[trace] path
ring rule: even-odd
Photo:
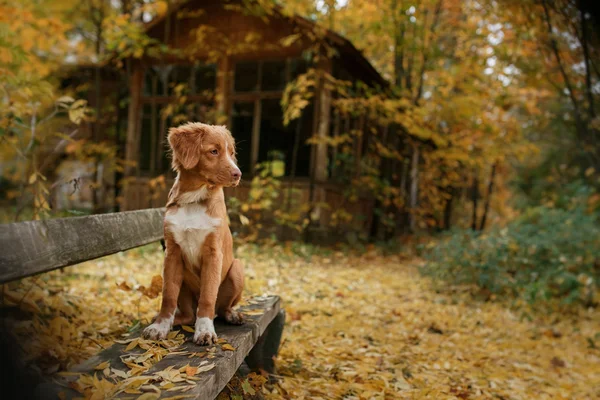
[[[428,280],[420,276],[413,261],[396,256],[382,257],[372,253],[359,257],[349,257],[340,252],[333,252],[326,256],[309,255],[311,247],[301,247],[293,253],[289,247],[260,248],[242,245],[237,254],[246,262],[246,294],[279,294],[288,315],[283,345],[278,361],[281,382],[267,393],[267,398],[312,399],[388,399],[449,398],[472,399],[600,399],[600,312],[583,310],[578,318],[555,315],[530,321],[520,311],[512,311],[500,304],[475,302],[466,294],[436,294]],[[33,320],[20,323],[17,334],[29,338],[24,345],[37,366],[51,372],[63,369],[88,357],[128,328],[134,329],[152,317],[159,304],[150,285],[152,277],[160,273],[162,257],[158,245],[69,268],[63,273],[57,271],[23,281],[21,285],[4,288],[9,303],[27,295],[21,307],[34,313]],[[142,294],[138,285],[146,285],[145,291],[150,297]]]

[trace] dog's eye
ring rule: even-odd
[[[216,149],[214,149],[209,152],[214,155],[218,155],[218,150]]]

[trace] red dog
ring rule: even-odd
[[[236,164],[234,138],[224,126],[215,126],[199,123],[189,123],[169,130],[168,140],[173,152],[173,169],[178,173],[175,182],[169,194],[164,222],[164,234],[166,246],[163,279],[163,293],[161,309],[154,322],[143,331],[143,337],[151,339],[164,339],[174,325],[195,323],[194,342],[201,345],[214,344],[217,339],[213,323],[215,312],[231,324],[242,324],[242,315],[231,308],[240,301],[243,288],[243,264],[233,257],[232,235],[227,222],[227,214],[223,190],[224,186],[238,186],[242,175]]]

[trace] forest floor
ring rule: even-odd
[[[390,399],[394,398],[525,399],[588,399],[600,397],[600,313],[597,309],[565,314],[533,314],[498,303],[478,301],[466,290],[438,293],[430,281],[418,273],[419,259],[397,255],[383,256],[375,248],[359,256],[335,251],[312,253],[313,247],[294,245],[261,248],[251,245],[241,245],[236,253],[246,263],[246,296],[272,294],[281,295],[287,318],[282,345],[277,362],[280,381],[277,385],[263,387],[265,398],[308,399]],[[159,307],[159,286],[151,279],[161,273],[162,255],[159,246],[153,245],[32,278],[4,287],[4,303],[17,303],[33,317],[19,323],[15,333],[28,339],[22,343],[33,365],[49,373],[65,370],[109,345],[125,331],[137,329],[151,319]]]

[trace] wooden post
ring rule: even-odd
[[[325,79],[325,75],[331,73],[331,60],[321,56],[317,66],[320,73],[316,91],[314,113],[315,117],[313,135],[316,134],[318,143],[312,147],[311,158],[312,162],[310,183],[309,190],[309,197],[312,204],[308,214],[312,225],[312,220],[318,220],[320,226],[323,222],[323,216],[321,212],[321,208],[316,203],[325,201],[326,193],[323,185],[316,185],[326,182],[328,176],[327,165],[327,144],[323,141],[329,135],[330,125],[331,103],[331,90],[326,84]],[[308,228],[305,234],[310,235]]]
[[[256,370],[261,369],[271,374],[276,374],[274,357],[278,354],[285,321],[285,312],[282,308],[268,326],[263,334],[248,355],[245,360],[248,366],[252,369]]]
[[[133,64],[130,86],[130,100],[128,112],[127,138],[126,141],[126,153],[125,157],[126,161],[125,178],[129,178],[133,176],[138,168],[139,156],[139,135],[141,96],[144,72],[142,66],[138,63]],[[124,191],[123,204],[123,210],[128,210],[127,201],[130,194],[127,186]]]
[[[262,112],[262,103],[261,99],[256,99],[254,105],[254,110],[253,123],[251,143],[251,174],[254,176],[256,172],[256,166],[258,162],[258,158],[260,141],[261,114]]]
[[[230,87],[231,77],[231,59],[225,55],[219,61],[217,67],[217,75],[216,100],[218,113],[225,117],[229,112]]]

